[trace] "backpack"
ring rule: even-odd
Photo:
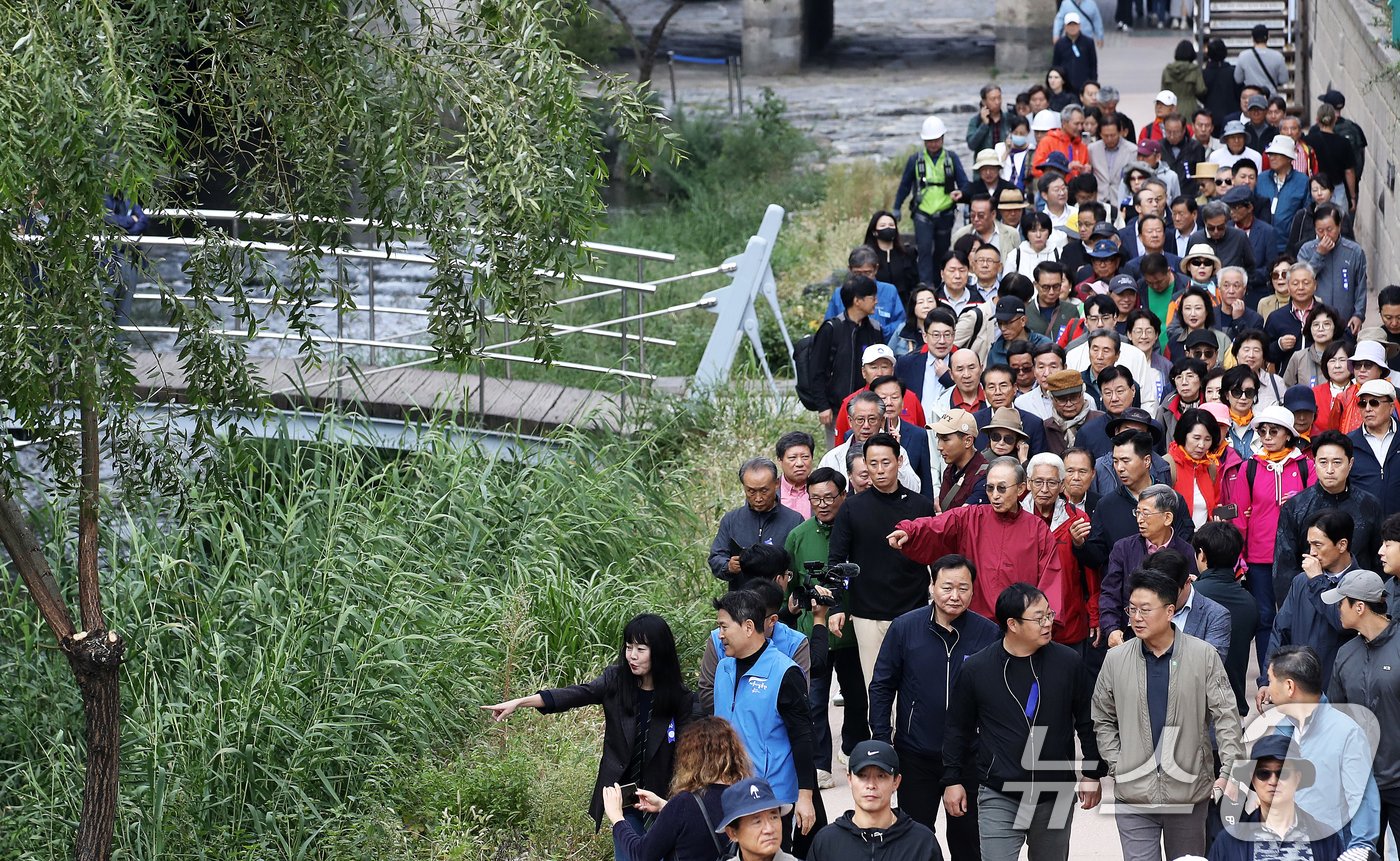
[[[1252,495],[1256,476],[1258,471],[1259,461],[1252,457],[1247,462],[1245,468],[1246,473],[1247,485]],[[1299,467],[1300,477],[1304,488],[1307,488],[1309,476],[1306,457],[1299,459]]]
[[[793,346],[793,359],[796,373],[795,388],[797,396],[805,408],[809,410],[818,411],[824,408],[827,393],[819,383],[819,369],[823,358],[829,359],[829,357],[816,357],[814,347],[815,333],[802,337]],[[823,321],[823,326],[829,325],[831,321]]]

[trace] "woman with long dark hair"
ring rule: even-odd
[[[1239,96],[1240,88],[1235,79],[1235,66],[1228,61],[1228,49],[1221,38],[1213,38],[1206,46],[1206,60],[1202,74],[1206,93],[1201,99],[1202,106],[1211,113],[1217,136],[1223,128],[1227,116],[1239,110]]]
[[[724,789],[752,775],[752,766],[742,743],[731,724],[725,719],[711,716],[698,719],[685,729],[676,745],[674,771],[668,798],[649,790],[639,789],[636,808],[656,817],[653,827],[644,834],[625,818],[620,787],[603,787],[605,813],[612,823],[616,857],[640,861],[714,861],[719,857],[724,840],[715,835],[714,825],[722,821],[721,795]]]
[[[605,721],[602,758],[588,810],[597,824],[603,817],[602,787],[635,782],[639,789],[663,790],[671,783],[676,735],[690,720],[695,708],[695,694],[684,686],[673,633],[663,617],[642,613],[628,622],[624,629],[618,659],[591,682],[569,687],[542,690],[535,694],[484,707],[496,721],[504,721],[519,707],[532,707],[548,715],[590,705],[603,705]]]
[[[913,290],[918,283],[916,252],[902,240],[894,213],[880,209],[872,215],[866,230],[863,242],[878,253],[879,261],[875,279],[894,285],[901,299],[908,305]]]

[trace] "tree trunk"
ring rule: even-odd
[[[74,856],[79,861],[106,861],[111,855],[117,805],[120,756],[120,725],[121,713],[119,673],[126,643],[115,633],[97,629],[69,647],[67,656],[81,692],[86,724],[87,757],[82,809],[76,836]]]
[[[639,58],[639,83],[649,86],[665,29],[672,17],[678,13],[688,0],[673,0],[672,4],[666,10],[653,28],[643,53]]]

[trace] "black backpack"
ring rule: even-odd
[[[796,342],[793,349],[793,357],[796,373],[795,391],[803,406],[809,410],[818,411],[824,408],[827,393],[818,382],[822,359],[829,361],[830,357],[818,357],[814,351],[815,333],[804,336]],[[830,325],[831,321],[823,321],[822,326]]]

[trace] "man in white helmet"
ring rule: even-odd
[[[941,119],[931,116],[923,121],[921,132],[924,148],[909,157],[896,195],[894,209],[897,214],[908,196],[915,227],[919,280],[924,283],[937,283],[934,278],[934,264],[950,247],[956,205],[962,198],[961,190],[968,182],[964,169],[956,155],[943,146],[947,128]]]

